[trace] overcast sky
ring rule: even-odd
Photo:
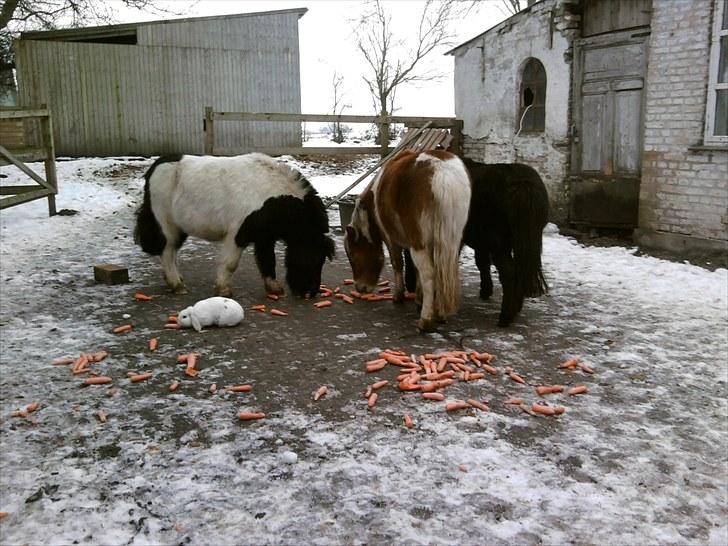
[[[303,113],[330,113],[333,103],[332,78],[335,70],[343,76],[344,102],[352,105],[345,112],[351,114],[370,114],[374,110],[362,78],[365,68],[361,54],[357,52],[352,32],[353,20],[361,13],[365,3],[361,1],[327,0],[241,0],[205,0],[195,3],[185,0],[158,3],[182,14],[171,16],[118,10],[117,17],[121,22],[266,11],[305,7],[309,10],[299,21]],[[453,56],[444,56],[444,49],[431,54],[428,64],[447,75],[440,81],[423,83],[418,89],[412,86],[403,87],[397,94],[397,115],[454,116],[453,91]],[[485,0],[480,2],[476,13],[457,25],[455,45],[462,43],[500,22],[506,17],[502,0]],[[403,39],[413,36],[423,2],[419,0],[384,0],[385,9],[392,14],[393,30]]]

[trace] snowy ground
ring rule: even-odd
[[[150,159],[81,159],[59,162],[58,208],[77,209],[78,215],[48,218],[45,200],[3,210],[0,216],[0,512],[0,544],[19,544],[728,544],[728,272],[635,255],[636,248],[587,248],[546,228],[543,258],[551,295],[526,302],[521,318],[510,329],[496,329],[500,291],[491,303],[478,300],[478,274],[468,249],[462,254],[463,308],[441,332],[421,337],[414,332],[416,313],[412,305],[368,304],[313,310],[309,302],[283,300],[287,320],[250,313],[238,328],[197,333],[162,330],[165,316],[188,303],[164,291],[158,265],[132,244],[133,214],[141,195],[143,169]],[[422,403],[417,395],[384,388],[375,411],[368,411],[362,391],[377,379],[395,379],[396,369],[365,375],[362,364],[387,346],[418,354],[461,346],[495,354],[499,375],[448,389],[448,401],[476,397],[490,402],[491,411],[446,414],[441,402]],[[50,365],[51,359],[103,348],[111,355],[95,367],[114,378],[118,395],[109,398],[107,386],[83,388],[68,369]],[[215,249],[206,243],[192,242],[182,250],[181,267],[197,300],[210,295]],[[588,384],[584,396],[551,395],[547,401],[568,408],[560,417],[535,417],[502,403],[511,396],[538,402],[534,384]],[[296,162],[323,195],[336,194],[357,176],[336,167]],[[243,257],[234,288],[244,308],[265,300],[249,251]],[[92,265],[113,262],[130,268],[131,284],[115,286],[93,284]],[[351,274],[337,234],[338,258],[324,268],[324,281],[332,286]],[[192,348],[202,353],[198,379],[185,378],[174,356]],[[555,368],[572,355],[596,370],[594,376]],[[129,370],[154,372],[151,381],[132,385],[125,377]],[[241,422],[235,417],[238,411],[266,411],[264,421]],[[221,386],[252,382],[253,393],[230,395]],[[12,167],[2,167],[2,184],[25,183]],[[511,365],[531,386],[516,385],[501,372]],[[126,321],[135,322],[134,332],[117,337],[110,328]],[[10,416],[35,400],[41,407],[27,418]],[[151,355],[144,347],[151,336],[160,336],[160,349]],[[152,303],[133,302],[137,289],[155,295]],[[331,392],[315,403],[310,396],[323,383]],[[404,413],[413,415],[415,428],[401,426]],[[166,389],[175,378],[184,382],[178,393]],[[100,408],[110,416],[105,424],[95,417]],[[215,396],[207,390],[212,381],[222,388]]]

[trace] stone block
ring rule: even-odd
[[[127,283],[129,282],[128,268],[111,264],[94,265],[94,278],[97,283],[113,285]]]

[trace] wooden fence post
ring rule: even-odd
[[[463,120],[454,120],[453,125],[451,128],[452,140],[450,146],[450,150],[455,154],[461,156],[463,155]]]
[[[57,213],[56,209],[55,196],[58,190],[53,132],[51,113],[48,111],[46,116],[41,118],[40,122],[41,126],[41,132],[42,144],[45,154],[44,166],[45,168],[46,180],[52,187],[56,193],[48,195],[48,200],[49,216],[53,216]],[[47,109],[44,103],[40,108]]]
[[[205,115],[203,128],[204,130],[204,155],[213,155],[214,147],[214,137],[213,110],[211,106],[205,106]]]

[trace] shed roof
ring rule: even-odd
[[[234,14],[175,19],[168,19],[140,22],[101,26],[42,31],[21,32],[20,39],[31,40],[71,41],[121,37],[134,34],[139,27],[153,25],[159,25],[205,21],[209,21],[221,19],[231,19],[255,16],[276,15],[291,13],[297,13],[300,19],[308,10],[307,8],[293,8],[291,9]]]
[[[492,32],[500,30],[508,26],[511,26],[518,23],[523,18],[529,14],[533,6],[543,0],[540,0],[527,7],[496,25],[446,52],[445,55],[449,55],[453,54],[460,49],[468,46],[477,40]]]

